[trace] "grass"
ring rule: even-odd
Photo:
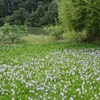
[[[25,37],[24,37],[21,39],[27,43],[32,44],[39,44],[48,43],[52,43],[56,41],[52,36],[46,35],[39,35],[29,34],[29,36]]]
[[[13,45],[6,45],[0,46],[0,99],[3,100],[54,100],[99,100],[100,98],[100,87],[99,89],[100,83],[100,44],[85,44],[65,43],[55,43],[51,44],[33,44]]]

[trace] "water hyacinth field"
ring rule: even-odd
[[[0,46],[0,100],[100,100],[100,45],[96,44],[75,44],[59,43],[56,43],[52,44],[40,44],[42,45],[34,44],[10,45]]]

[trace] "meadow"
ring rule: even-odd
[[[78,44],[74,43],[54,43],[50,44],[22,44],[16,45],[1,45],[0,48],[0,100],[100,100],[100,44],[90,44],[82,43]]]

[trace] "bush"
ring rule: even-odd
[[[62,26],[56,25],[54,26],[45,27],[44,30],[48,33],[53,36],[58,40],[62,38],[63,31]]]
[[[0,41],[4,43],[17,43],[15,42],[20,41],[20,38],[27,35],[26,32],[27,32],[25,27],[24,26],[10,25],[7,23],[5,24],[3,24],[5,25],[0,28]]]
[[[63,35],[62,35],[64,39],[67,39],[67,41],[72,42],[81,42],[86,39],[86,32],[85,31],[79,32],[77,32],[73,30],[69,31],[66,32],[68,33],[63,33]]]

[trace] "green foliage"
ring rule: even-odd
[[[40,44],[53,43],[57,41],[51,36],[42,34],[40,34],[38,35],[30,34],[26,37],[24,37],[20,39],[26,43],[31,44]]]
[[[68,42],[83,42],[84,40],[87,36],[86,35],[86,31],[83,30],[82,32],[77,32],[73,30],[69,31],[66,32],[68,33],[63,33],[62,36],[65,40],[66,38]]]
[[[29,12],[31,12],[36,9],[36,2],[33,0],[26,0],[25,2],[24,0],[23,7]]]
[[[25,24],[29,26],[38,27],[48,25],[55,25],[55,19],[57,19],[58,15],[58,9],[57,11],[58,6],[56,2],[54,1],[52,1],[49,5],[49,6],[44,4],[43,2],[39,2],[38,5],[37,9],[34,11],[32,11],[32,12],[29,16],[25,21]]]
[[[50,24],[48,25],[54,25],[55,23],[55,18],[59,17],[58,16],[58,14],[57,7],[58,7],[56,2],[54,1],[56,0],[0,0],[0,20],[3,16],[5,20],[4,19],[3,23],[8,23],[12,25],[16,24],[17,25],[23,25],[25,24],[29,26],[40,27],[44,25]],[[0,26],[2,26],[2,23],[0,23]]]
[[[44,9],[43,5],[39,5],[36,11],[38,13],[38,17],[40,17],[40,18],[44,16],[45,12],[45,7]]]
[[[84,29],[84,24],[85,22],[84,21],[86,17],[85,10],[86,12],[84,4],[82,1],[75,1],[69,0],[71,1],[67,0],[62,0],[61,3],[60,5],[59,3],[59,18],[62,23],[62,24],[65,28],[66,26],[65,31],[68,30],[72,30],[72,29],[76,31],[80,31]]]
[[[82,44],[68,43],[55,43],[51,44],[41,44],[43,45],[37,44],[33,45],[33,44],[12,45],[6,45],[0,46],[0,100],[99,100],[100,94],[100,62],[100,44],[96,45],[96,44],[86,44],[80,43]]]
[[[5,17],[7,15],[6,2],[4,0],[0,0],[0,17]]]
[[[29,16],[25,21],[25,24],[29,26],[40,27],[42,25],[41,18],[44,17],[45,12],[45,8],[41,5],[39,5],[36,11],[32,11],[32,12]]]
[[[0,30],[0,38],[1,42],[6,43],[14,43],[20,40],[20,38],[26,35],[27,35],[26,32],[26,28],[24,26],[10,25],[6,23],[7,24],[3,24],[5,25],[1,27]]]
[[[38,13],[33,11],[25,21],[25,25],[30,26],[36,26],[37,27],[39,22],[38,19]]]
[[[24,8],[20,8],[20,9],[15,11],[12,16],[6,18],[5,23],[13,24],[20,25],[24,25],[24,21],[25,21],[28,15],[28,14],[25,10]]]
[[[4,18],[1,18],[0,21],[0,26],[3,26],[4,22]]]
[[[83,32],[81,31],[86,30],[88,40],[92,42],[93,41],[98,37],[100,37],[100,22],[99,24],[100,20],[100,8],[99,3],[100,5],[100,0],[93,0],[95,1],[89,0],[61,0],[59,4],[59,19],[62,24],[62,25],[64,28],[64,30],[65,32],[73,30],[77,32]]]
[[[58,15],[58,6],[56,2],[54,1],[53,0],[50,4],[49,8],[48,6],[48,11],[45,12],[45,16],[43,18],[44,23],[47,23],[49,25],[55,25],[56,21],[55,19],[57,19]]]
[[[62,38],[62,35],[63,31],[62,26],[57,25],[53,26],[45,27],[44,30],[48,33],[53,36],[58,40]]]

